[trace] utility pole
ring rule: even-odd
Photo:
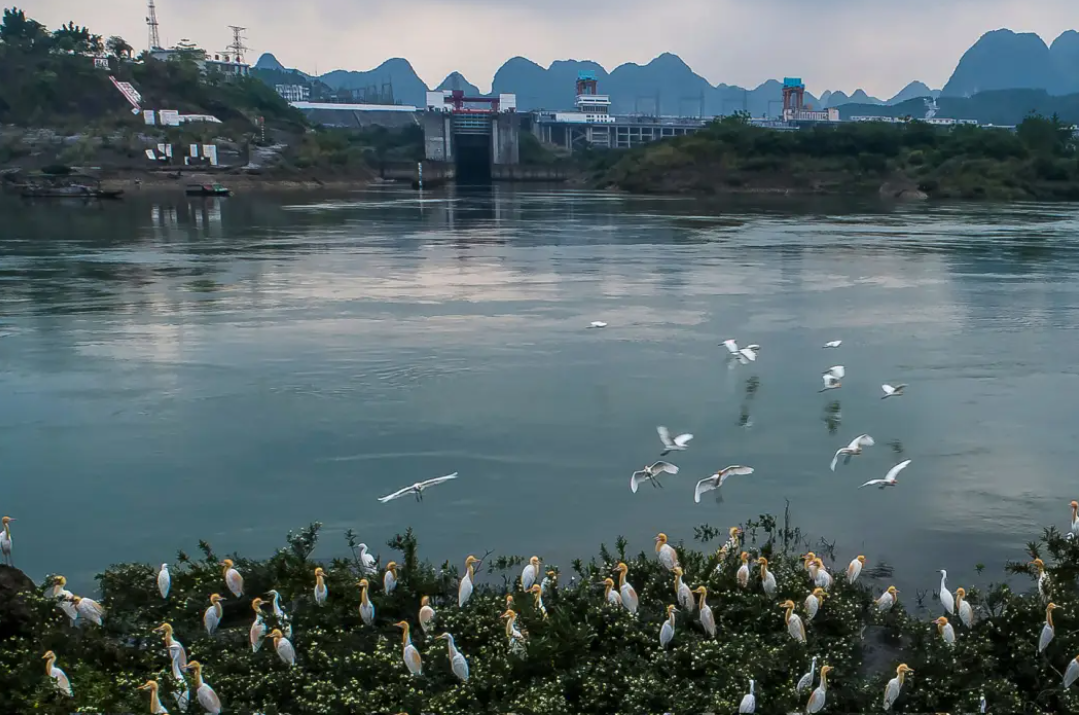
[[[227,48],[229,53],[233,56],[233,61],[239,64],[244,64],[244,52],[248,49],[243,42],[244,39],[243,32],[248,28],[236,26],[228,26],[233,32],[233,43]]]
[[[148,0],[148,13],[146,19],[146,23],[148,27],[149,45],[149,50],[153,51],[161,48],[159,32],[159,25],[156,13],[156,8],[154,0]]]

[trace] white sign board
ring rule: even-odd
[[[176,110],[163,110],[165,109],[159,111],[160,123],[165,126],[180,126],[179,112]]]
[[[152,126],[156,125],[156,113],[152,110],[144,110],[143,114],[145,125]]]
[[[207,158],[212,166],[217,166],[218,162],[217,149],[216,145],[209,144],[203,145],[202,150],[203,156]]]
[[[145,153],[148,159],[152,161],[157,161],[157,157],[153,150],[154,149],[145,149]]]

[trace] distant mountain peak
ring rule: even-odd
[[[277,70],[282,71],[287,70],[277,59],[272,53],[264,53],[259,58],[255,66],[256,69]]]

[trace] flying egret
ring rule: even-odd
[[[675,615],[676,607],[673,605],[668,605],[666,610],[667,618],[662,625],[659,637],[661,648],[666,648],[673,640],[675,633]]]
[[[628,566],[624,563],[619,563],[615,570],[619,575],[619,588],[622,604],[630,613],[636,615],[638,608],[638,597],[636,592],[632,585],[627,582]]]
[[[209,684],[204,681],[202,674],[202,665],[197,661],[190,661],[188,664],[188,670],[193,671],[196,685],[196,696],[198,701],[207,713],[211,715],[219,715],[222,710],[222,705],[220,699]]]
[[[465,574],[460,578],[458,598],[459,607],[463,607],[470,597],[473,591],[474,571],[473,564],[478,563],[479,559],[470,554],[466,559],[465,566]]]
[[[418,620],[425,635],[434,627],[434,622],[436,617],[436,613],[430,603],[430,598],[424,594],[421,599],[421,606],[419,610]]]
[[[203,617],[203,623],[208,636],[212,637],[217,629],[223,616],[223,607],[221,606],[222,598],[219,594],[214,593],[210,597],[210,605],[205,611]]]
[[[1077,656],[1070,661],[1065,671],[1063,679],[1063,685],[1065,689],[1070,688],[1079,677],[1079,656]]]
[[[954,628],[948,621],[947,617],[941,616],[932,622],[937,625],[938,631],[943,641],[950,646],[954,646],[956,639]]]
[[[832,666],[824,665],[820,671],[820,683],[810,696],[806,706],[805,712],[808,714],[814,714],[820,712],[824,707],[826,702],[827,682],[827,674],[833,670]]]
[[[735,360],[744,365],[754,362],[760,349],[760,345],[752,344],[740,350],[737,343],[734,339],[727,339],[722,344],[728,351],[730,358]]]
[[[700,595],[699,608],[699,618],[702,626],[710,637],[716,637],[716,623],[712,610],[706,601],[707,593],[707,588],[702,585],[692,592]]]
[[[939,599],[945,610],[950,615],[955,615],[955,606],[953,594],[947,589],[946,585],[947,571],[943,569],[940,569],[941,577]]]
[[[678,565],[678,557],[674,548],[669,545],[666,533],[659,533],[655,538],[655,551],[660,562],[668,571],[673,571]]]
[[[914,672],[905,664],[900,664],[897,668],[896,673],[896,677],[889,680],[886,686],[883,701],[883,710],[889,711],[897,699],[904,683],[906,675]]]
[[[685,451],[689,441],[693,439],[693,434],[689,433],[680,434],[672,439],[667,427],[661,425],[656,428],[659,436],[664,446],[664,450],[660,456],[664,456],[673,451]]]
[[[603,580],[603,600],[604,600],[614,606],[622,606],[622,597],[618,592],[614,590],[614,579],[609,576]]]
[[[455,472],[451,474],[422,481],[401,489],[393,493],[378,499],[380,502],[385,503],[402,497],[412,493],[415,497],[416,501],[423,501],[423,492],[428,488],[456,478],[459,474]]]
[[[1046,571],[1044,562],[1040,558],[1036,558],[1029,564],[1035,566],[1038,574],[1037,583],[1038,591],[1044,602],[1048,600],[1050,587],[1050,582]]]
[[[0,553],[2,553],[5,564],[13,567],[12,548],[12,539],[10,525],[15,519],[8,516],[3,516],[0,520],[0,548]]]
[[[261,598],[256,598],[252,600],[251,607],[255,614],[255,619],[249,630],[249,641],[253,652],[257,652],[261,648],[262,642],[267,630],[262,614],[261,607],[264,602]]]
[[[375,608],[368,595],[369,583],[367,579],[361,579],[358,583],[360,590],[360,599],[359,612],[364,623],[369,626],[373,625],[375,618]]]
[[[842,455],[844,458],[844,465],[849,464],[850,460],[853,456],[861,455],[864,447],[874,446],[875,442],[869,434],[860,434],[845,447],[838,449],[835,453],[831,462],[830,468],[834,473],[838,460]]]
[[[1044,651],[1055,636],[1055,627],[1052,621],[1052,611],[1061,607],[1054,603],[1049,603],[1046,608],[1046,621],[1041,632],[1038,645],[1038,652],[1040,653]]]
[[[958,587],[955,592],[955,605],[960,619],[966,628],[972,628],[974,621],[974,617],[973,610],[969,602],[965,600],[966,590],[962,587]]]
[[[275,617],[283,628],[285,636],[291,637],[292,633],[290,618],[283,610],[280,604],[280,593],[276,590],[269,590],[266,595],[272,597],[272,609]]]
[[[815,655],[812,659],[811,666],[808,672],[801,677],[796,685],[796,693],[799,694],[812,687],[816,672],[816,666],[817,658]]]
[[[467,682],[469,678],[469,669],[467,661],[456,647],[453,636],[449,633],[444,633],[436,637],[436,640],[446,640],[448,648],[448,655],[453,673],[463,682]]]
[[[243,579],[240,573],[234,566],[234,562],[230,559],[226,558],[221,563],[223,570],[223,576],[226,584],[231,593],[238,598],[243,596]]]
[[[743,588],[748,587],[750,573],[749,566],[749,554],[743,551],[740,555],[741,564],[736,573],[736,579],[739,586]]]
[[[827,594],[823,588],[817,586],[813,591],[805,600],[804,605],[806,612],[806,622],[812,621],[819,609],[823,601]]]
[[[912,462],[908,459],[895,465],[889,470],[884,479],[880,479],[870,480],[861,485],[859,488],[870,486],[876,486],[880,489],[887,487],[895,487],[897,476],[903,470]]]
[[[161,703],[158,692],[159,688],[158,683],[153,680],[149,680],[143,685],[136,689],[150,692],[150,713],[153,715],[168,715],[168,711]]]
[[[182,644],[173,637],[173,627],[167,621],[152,631],[162,633],[164,642],[171,660],[172,672],[173,677],[177,680],[183,680],[183,672],[186,668],[187,664],[187,654]]]
[[[902,396],[907,385],[903,384],[899,384],[894,386],[888,384],[884,384],[881,386],[884,393],[881,399],[886,399],[890,397],[895,397]]]
[[[883,612],[890,611],[897,601],[898,590],[893,586],[889,586],[887,589],[875,602],[879,611]]]
[[[538,584],[534,584],[530,590],[533,596],[534,602],[534,606],[538,612],[542,614],[543,618],[547,618],[547,611],[542,599],[542,587]]]
[[[739,714],[751,714],[755,712],[756,701],[755,698],[755,685],[754,680],[750,679],[749,684],[749,692],[745,694],[739,705]]]
[[[1070,502],[1071,513],[1070,532],[1074,537],[1079,537],[1079,501],[1074,500]]]
[[[158,573],[156,580],[157,587],[160,594],[163,599],[167,599],[171,585],[171,578],[167,564],[162,564]]]
[[[362,571],[367,575],[373,575],[377,574],[376,561],[375,557],[368,552],[368,546],[364,543],[357,544],[358,558]]]
[[[863,569],[866,559],[865,555],[858,555],[855,559],[851,561],[847,568],[846,575],[848,583],[852,584],[856,583]]]
[[[419,652],[411,642],[409,631],[409,624],[405,621],[401,621],[395,624],[395,626],[402,629],[403,657],[404,662],[410,673],[414,676],[418,676],[422,674],[422,662]]]
[[[775,576],[768,570],[768,560],[763,556],[758,558],[757,563],[760,567],[760,574],[763,591],[770,597],[775,597],[777,586]]]
[[[793,601],[788,600],[779,605],[779,608],[786,609],[784,618],[789,634],[798,642],[805,643],[806,639],[805,628],[801,618],[793,612],[795,605]]]
[[[105,614],[105,609],[98,603],[92,599],[73,596],[72,601],[79,616],[99,626],[103,624],[103,618]]]
[[[749,475],[754,473],[754,468],[746,466],[736,465],[731,465],[719,470],[710,476],[697,482],[694,492],[694,499],[695,503],[700,503],[702,495],[708,491],[719,490],[730,476],[739,475]]]
[[[598,321],[591,321],[589,328],[604,328],[608,326],[608,322]]]
[[[843,341],[841,340],[834,340],[828,342],[821,347],[826,348],[832,348],[832,349],[840,347]]]
[[[291,643],[284,635],[280,629],[275,629],[269,634],[275,650],[280,659],[288,666],[294,666],[296,656],[294,647]]]
[[[314,572],[316,582],[314,590],[314,596],[316,604],[320,606],[324,605],[328,597],[328,589],[325,580],[325,572],[321,567],[317,567]]]
[[[387,595],[392,594],[396,587],[399,579],[398,571],[397,562],[391,561],[387,563],[385,573],[383,577],[383,587],[384,591]]]
[[[845,368],[841,365],[830,367],[822,376],[824,387],[818,392],[823,392],[834,389],[839,389],[842,385],[841,381],[845,376]]]
[[[818,556],[815,560],[816,569],[813,576],[816,586],[822,588],[826,591],[830,589],[834,579],[830,573],[828,572],[821,559]]]
[[[42,657],[46,662],[46,672],[53,681],[56,689],[70,697],[73,694],[70,682],[66,674],[59,668],[55,666],[56,656],[52,650],[48,650]]]
[[[654,487],[663,487],[658,478],[662,473],[677,474],[679,470],[677,466],[664,461],[658,461],[649,466],[647,465],[641,470],[635,471],[631,477],[631,492],[636,493],[640,484],[645,481],[650,481]]]
[[[532,556],[523,569],[520,579],[522,591],[528,592],[532,585],[536,583],[540,572],[540,560],[538,556]]]

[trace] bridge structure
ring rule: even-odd
[[[516,110],[516,94],[505,94],[489,97],[469,97],[461,89],[426,92],[426,107],[421,119],[425,138],[425,158],[431,162],[442,162],[455,165],[457,181],[488,181],[503,167],[518,165],[520,161],[519,142],[520,118]]]

